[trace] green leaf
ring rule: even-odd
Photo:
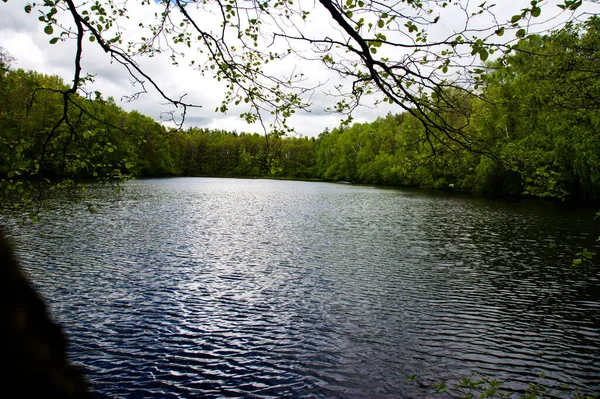
[[[505,28],[503,27],[499,28],[496,32],[497,36],[503,36],[504,32],[505,32]]]
[[[594,257],[595,253],[591,251],[590,252],[587,248],[583,248],[582,253],[583,257],[584,257],[589,260],[590,260]]]
[[[520,29],[516,32],[516,37],[520,38],[524,38],[526,34],[526,30],[522,28]]]
[[[25,12],[29,14],[29,12],[30,14],[32,10],[32,6],[28,4],[28,6],[27,4],[24,8]]]
[[[511,19],[511,23],[515,23],[519,21],[522,17],[521,15],[514,15]]]
[[[531,15],[536,18],[540,16],[541,12],[541,8],[537,7],[533,7],[531,11]]]
[[[489,55],[488,51],[484,50],[486,49],[482,49],[479,51],[479,55],[482,62],[486,61]]]
[[[52,38],[49,42],[51,44],[56,44],[58,41],[59,40],[58,37],[56,37]]]
[[[49,35],[53,34],[54,30],[53,32],[53,27],[50,25],[46,25],[45,29],[44,27],[44,32]]]
[[[568,6],[569,10],[574,11],[582,5],[582,0],[566,0],[565,3]]]
[[[381,19],[379,19],[378,23],[377,23],[379,28],[383,28],[384,26],[384,21]]]

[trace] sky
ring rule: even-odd
[[[263,133],[262,127],[258,124],[248,125],[239,115],[247,110],[243,104],[232,108],[225,114],[214,111],[220,105],[226,87],[211,76],[203,76],[196,70],[181,62],[176,68],[167,56],[139,59],[141,66],[160,86],[170,97],[177,98],[185,94],[186,101],[201,105],[202,108],[191,109],[186,118],[185,127],[194,127]],[[23,8],[27,2],[20,0],[9,0],[0,4],[0,46],[16,59],[12,66],[64,77],[65,82],[71,82],[73,75],[74,41],[59,42],[53,46],[49,44],[50,37],[43,32],[45,24],[39,22],[37,13],[26,14]],[[310,62],[291,57],[269,67],[270,71],[283,74],[293,70],[305,74],[308,84],[322,84],[305,98],[313,103],[309,112],[299,111],[289,121],[296,135],[314,137],[327,128],[331,129],[338,126],[343,116],[325,110],[335,104],[336,98],[330,95],[335,85],[343,82],[329,71],[319,62]],[[136,110],[161,122],[161,113],[173,109],[153,90],[132,102],[125,101],[124,97],[137,91],[127,73],[121,66],[117,65],[93,43],[85,43],[82,67],[85,72],[95,75],[95,81],[87,89],[100,91],[105,98],[112,96],[118,105],[127,111]],[[130,0],[126,3],[131,19],[121,23],[128,37],[139,37],[138,22],[152,20],[154,12],[160,12],[157,4],[141,6],[139,1]],[[306,24],[302,26],[304,31],[316,36],[339,34],[326,11],[317,4]],[[402,112],[397,106],[386,105],[359,107],[353,114],[355,122],[369,122],[387,114]],[[460,29],[461,14],[454,11],[443,11],[439,24],[430,33],[431,37],[444,37],[450,32]],[[499,0],[494,12],[500,20],[507,20],[530,2],[522,0]],[[595,13],[599,11],[598,2],[588,0],[584,11]],[[542,11],[547,14],[558,9],[553,3]],[[201,17],[202,22],[209,26],[213,20],[209,17]],[[315,3],[310,1],[307,7],[312,7]]]

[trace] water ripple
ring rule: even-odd
[[[534,380],[552,388],[564,383],[588,393],[600,392],[600,273],[596,267],[570,268],[568,245],[580,245],[582,233],[591,227],[591,213],[567,212],[558,205],[539,201],[492,201],[454,194],[313,183],[207,179],[168,179],[133,182],[119,199],[109,195],[98,205],[102,215],[89,215],[64,208],[43,219],[35,228],[13,227],[21,257],[31,277],[49,302],[54,315],[69,330],[72,358],[86,370],[100,398],[229,397],[385,398],[425,394],[405,378],[416,373],[425,382],[441,378],[458,378],[474,372],[510,381],[507,388],[518,391]]]

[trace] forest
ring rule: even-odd
[[[474,91],[447,89],[443,96],[435,92],[430,93],[433,102],[453,100],[446,114],[430,116],[460,127],[463,137],[461,141],[440,131],[426,133],[422,124],[408,112],[385,115],[370,123],[345,124],[323,132],[316,138],[276,134],[263,135],[198,128],[183,130],[168,129],[154,120],[135,111],[126,112],[111,98],[104,99],[100,92],[93,93],[93,102],[79,95],[65,96],[67,85],[60,77],[11,68],[9,55],[3,53],[0,77],[0,186],[5,194],[18,194],[21,204],[31,204],[39,199],[40,187],[81,189],[86,178],[94,178],[106,182],[137,177],[176,176],[260,177],[336,181],[463,190],[506,196],[531,196],[544,198],[598,200],[600,193],[600,17],[592,16],[584,23],[569,23],[562,29],[522,39],[508,57],[499,61],[487,60],[481,68],[478,88]],[[431,134],[437,138],[432,144]]]

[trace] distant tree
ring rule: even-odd
[[[12,64],[15,60],[13,56],[8,53],[4,48],[0,46],[0,76],[4,75],[8,70],[10,70]]]
[[[485,89],[482,94],[485,101],[481,101],[475,112],[474,123],[482,139],[495,147],[494,152],[501,154],[505,168],[519,175],[525,193],[542,197],[564,197],[571,194],[584,198],[600,198],[600,74],[600,17],[593,16],[581,24],[569,23],[563,28],[542,36],[532,36],[519,42],[518,51],[499,62],[490,63],[488,72],[484,75]]]
[[[440,137],[440,146],[431,146],[425,127],[414,116],[407,112],[368,123],[343,126],[318,136],[317,163],[320,177],[333,180],[343,179],[369,183],[385,183],[472,190],[504,195],[524,195],[563,199],[568,196],[584,199],[599,199],[600,193],[600,78],[600,17],[592,16],[582,23],[570,23],[545,35],[533,35],[521,40],[513,54],[486,64],[486,72],[481,75],[481,90],[475,94],[446,88],[444,98],[453,98],[454,107],[436,116],[455,126],[462,126],[470,119],[467,132],[471,141],[495,157],[482,156],[470,151],[450,136]]]

